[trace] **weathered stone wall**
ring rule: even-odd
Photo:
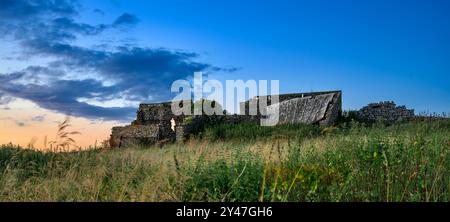
[[[114,148],[128,147],[134,145],[151,145],[163,140],[175,140],[176,136],[175,132],[172,129],[172,125],[171,120],[174,119],[177,125],[182,123],[183,116],[176,116],[172,114],[171,103],[158,103],[156,104],[141,104],[137,112],[136,120],[130,125],[122,127],[113,127],[110,139],[110,146]]]
[[[172,112],[171,105],[170,101],[165,103],[147,104],[141,104],[137,112],[137,116],[136,120],[131,124],[136,125],[145,125],[158,123],[159,124],[170,124],[172,117],[177,122],[183,121],[184,116],[180,115],[179,116],[175,115]]]
[[[391,123],[399,121],[411,119],[415,117],[414,110],[407,109],[405,106],[397,106],[394,102],[387,102],[373,103],[368,105],[364,107],[358,111],[358,116],[361,120],[370,121],[383,121],[387,123]]]
[[[328,113],[328,117],[333,117],[340,114],[332,109],[339,106],[333,103],[333,98],[339,100],[340,96],[334,93],[322,94],[310,96],[295,98],[283,101],[277,104],[272,105],[268,107],[268,113],[270,114],[270,118],[273,119],[277,109],[279,113],[279,124],[296,123],[300,123],[313,124],[317,123],[326,124],[330,124],[334,122],[334,121],[330,119],[326,119]],[[340,109],[335,109],[338,111]]]
[[[170,133],[166,132],[162,133],[168,129],[160,124],[151,124],[149,125],[131,125],[123,127],[114,127],[112,130],[112,134],[110,142],[111,147],[116,147],[118,148],[127,147],[144,144],[152,144],[157,142],[163,138],[163,136],[168,137]]]
[[[181,122],[177,124],[176,129],[176,141],[178,142],[182,142],[189,138],[190,135],[198,132],[202,130],[207,120],[206,116],[188,116],[190,117],[185,117]]]
[[[329,104],[328,105],[327,112],[326,110],[325,117],[318,123],[321,125],[329,126],[335,124],[338,120],[339,118],[342,114],[342,91],[338,91],[333,93],[333,98]]]
[[[179,142],[184,142],[186,138],[188,136],[188,132],[187,134],[185,126],[176,126],[176,141]]]
[[[205,125],[215,121],[222,123],[231,124],[250,123],[259,124],[261,119],[267,116],[262,116],[259,110],[257,110],[257,115],[234,115],[216,116],[212,117],[203,115],[195,116],[175,115],[172,111],[170,102],[165,103],[147,104],[141,104],[137,113],[136,120],[131,125],[122,127],[113,127],[110,142],[111,147],[127,147],[133,145],[151,145],[163,141],[177,141],[182,142],[192,134],[202,129]],[[280,103],[272,104],[272,96],[267,96],[268,105],[280,107],[280,119],[279,124],[288,123],[317,123],[325,125],[330,125],[334,123],[341,112],[341,91],[335,91],[331,92],[303,93],[278,95]],[[256,102],[263,97],[257,97],[249,101],[241,103],[241,113],[248,112],[248,104]]]
[[[328,91],[326,92],[305,93],[287,94],[279,95],[279,103],[275,104],[272,104],[272,96],[259,96],[245,102],[241,103],[240,110],[241,113],[250,114],[249,109],[252,104],[257,105],[259,99],[266,99],[268,106],[268,117],[274,120],[274,113],[277,107],[279,110],[279,124],[292,123],[305,123],[309,124],[318,123],[322,125],[331,125],[336,122],[342,111],[342,91]],[[261,119],[261,112],[259,106],[257,106],[257,119]]]
[[[320,95],[329,94],[339,94],[340,97],[341,95],[342,91],[325,91],[321,92],[317,92],[301,93],[296,93],[284,94],[278,95],[278,103],[288,100],[297,98],[312,97]],[[273,105],[272,103],[272,99],[273,95],[270,95],[266,96],[256,96],[256,97],[244,102],[240,103],[240,114],[243,115],[247,115],[249,114],[249,110],[250,104],[256,104],[258,108],[257,114],[260,114],[259,109],[258,102],[260,99],[264,99],[268,102],[267,103],[268,106]]]

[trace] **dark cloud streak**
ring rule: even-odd
[[[135,24],[139,23],[139,19],[135,16],[131,14],[127,13],[125,13],[120,16],[114,21],[113,26],[130,25],[137,25]]]
[[[11,74],[7,75],[0,75],[0,81],[9,83],[0,85],[0,91],[6,92],[8,95],[29,100],[34,102],[44,109],[55,110],[69,115],[80,116],[90,118],[101,118],[107,120],[123,120],[132,118],[132,114],[135,110],[130,107],[126,108],[116,107],[110,107],[108,108],[91,105],[83,102],[80,102],[76,99],[84,97],[89,98],[94,94],[101,97],[110,94],[113,90],[114,87],[105,87],[99,82],[91,79],[85,80],[59,80],[47,85],[25,84],[14,84],[12,80],[16,80],[20,78],[20,76],[16,74]]]
[[[45,16],[72,16],[78,14],[79,5],[77,1],[71,0],[7,0],[0,0],[0,19],[17,20],[21,21],[26,20],[34,20],[40,17]]]

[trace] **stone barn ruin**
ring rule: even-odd
[[[279,124],[303,123],[307,124],[334,125],[342,112],[342,91],[329,91],[325,92],[299,93],[278,95],[278,103],[272,104],[272,96],[258,96],[240,104],[240,114],[217,116],[222,123],[229,124],[252,123],[259,124],[262,118],[271,118],[271,115],[262,115],[267,112],[262,112],[257,105],[260,99],[266,99],[268,105],[267,110],[279,109]],[[171,108],[171,102],[147,104],[141,104],[137,112],[136,120],[127,126],[113,128],[110,140],[110,144],[112,148],[122,148],[134,145],[146,145],[144,146],[173,141],[182,141],[188,137],[191,133],[201,128],[204,124],[208,117],[204,115],[193,116],[179,115],[173,114]],[[256,105],[256,115],[250,115],[249,110],[250,105]]]
[[[263,99],[267,100],[269,105],[268,108],[268,113],[275,108],[279,109],[279,124],[286,124],[301,123],[327,125],[332,125],[336,122],[342,111],[342,91],[329,91],[327,92],[297,93],[291,94],[283,94],[278,96],[278,103],[272,105],[271,96],[258,96],[241,104],[240,111],[241,114],[249,115],[250,109],[249,111],[250,104],[258,104],[258,100]],[[258,108],[257,113],[260,117],[261,113]]]

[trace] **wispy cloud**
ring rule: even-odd
[[[28,124],[26,122],[28,121],[24,120],[21,120],[10,117],[2,117],[4,118],[0,118],[0,120],[4,120],[13,122],[15,124],[20,127],[24,127]]]
[[[127,13],[125,13],[120,16],[114,21],[113,26],[131,25],[136,25],[139,21],[139,19],[135,16],[131,14]]]
[[[0,90],[0,105],[5,105],[10,103],[13,99],[12,97],[8,96],[4,93],[3,94]]]
[[[14,122],[16,123],[16,125],[20,127],[24,127],[26,125],[25,122],[23,122],[18,120]]]
[[[94,9],[93,12],[101,15],[105,15],[105,12],[103,10],[99,9]]]
[[[43,122],[45,120],[46,116],[45,113],[44,115],[40,115],[34,116],[31,118],[31,121],[36,122]]]

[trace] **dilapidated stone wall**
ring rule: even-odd
[[[340,105],[339,107],[340,95],[337,93],[330,93],[328,94],[324,94],[302,97],[286,100],[277,104],[272,105],[268,107],[268,113],[272,116],[276,116],[276,111],[278,108],[279,116],[279,124],[284,124],[291,123],[289,124],[300,123],[313,124],[318,123],[324,125],[329,125],[334,123],[337,118],[340,114]]]
[[[336,124],[336,123],[341,116],[342,114],[342,91],[338,91],[333,93],[333,97],[330,103],[328,103],[328,107],[326,111],[325,116],[319,123],[320,125],[329,126]]]
[[[165,103],[145,104],[141,104],[137,112],[137,116],[136,120],[131,124],[135,125],[139,125],[158,124],[165,124],[170,125],[173,118],[177,122],[183,121],[184,117],[183,115],[173,115],[171,107],[171,102],[167,102]]]
[[[279,124],[294,123],[300,123],[313,124],[317,123],[321,125],[331,125],[336,122],[342,111],[342,91],[327,91],[325,92],[304,93],[286,94],[279,95],[279,102],[274,104],[272,100],[273,96],[258,96],[248,101],[241,103],[240,110],[240,114],[250,114],[250,106],[254,105],[257,109],[256,112],[258,116],[258,121],[261,117],[274,119],[277,108],[279,111]],[[262,99],[266,100],[268,105],[266,115],[263,116],[257,101]]]
[[[340,95],[343,93],[340,91],[322,91],[324,92],[320,92],[298,93],[294,93],[277,95],[278,97],[278,103],[280,103],[287,100],[299,98],[309,97],[309,98],[320,95],[329,94],[336,94]],[[247,115],[249,114],[249,110],[250,104],[254,104],[258,105],[258,100],[263,100],[267,101],[267,106],[274,105],[275,103],[271,101],[274,96],[275,95],[269,95],[267,96],[257,96],[247,101],[240,103],[240,114],[243,115]],[[258,114],[260,114],[259,109],[259,105],[258,108]]]
[[[159,124],[152,124],[148,125],[131,125],[123,127],[114,127],[112,130],[112,135],[110,141],[111,147],[116,147],[118,148],[127,147],[144,144],[153,144],[161,140],[165,137],[169,136],[170,132],[163,133],[163,131],[167,131],[163,125]]]
[[[407,106],[397,106],[393,101],[386,101],[388,102],[372,103],[366,106],[359,110],[357,114],[359,119],[366,121],[383,121],[387,123],[393,123],[399,121],[407,120],[411,119],[415,117],[414,110],[405,108]]]
[[[155,104],[141,104],[137,112],[136,120],[131,123],[131,125],[120,127],[113,127],[110,139],[110,147],[117,148],[128,147],[138,145],[150,145],[165,140],[172,141],[176,139],[176,134],[172,127],[171,120],[182,122],[182,117],[173,115],[171,109],[171,103],[159,103]]]
[[[200,115],[196,116],[176,115],[172,112],[171,102],[151,104],[141,104],[137,112],[136,120],[126,127],[113,127],[110,142],[111,147],[116,148],[127,147],[135,145],[150,145],[164,141],[177,141],[182,142],[192,134],[199,131],[207,124],[211,124],[211,121],[229,124],[233,124],[250,123],[259,124],[262,118],[267,119],[266,111],[261,113],[258,108],[257,115],[248,115],[248,110],[249,104],[256,102],[263,97],[257,97],[249,101],[241,103],[241,114],[218,116],[210,117],[212,116]],[[301,123],[330,125],[335,123],[342,110],[341,105],[341,91],[333,91],[331,92],[301,93],[279,95],[279,103],[274,103],[271,96],[264,97],[272,108],[279,108],[280,119],[279,124],[292,123]]]

